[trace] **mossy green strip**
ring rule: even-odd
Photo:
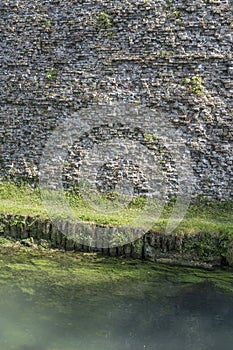
[[[200,233],[223,234],[233,234],[233,218],[232,203],[212,202],[204,200],[196,200],[189,208],[183,220],[174,232],[176,234],[193,234]],[[10,213],[18,215],[37,216],[45,219],[48,215],[42,201],[39,189],[34,189],[27,184],[22,184],[19,186],[11,182],[0,182],[0,214],[8,214]],[[125,225],[130,226],[131,222],[142,213],[144,206],[144,201],[140,198],[129,205],[122,211],[114,213],[105,213],[97,211],[74,193],[66,192],[67,201],[71,207],[75,215],[84,221],[90,222],[94,222],[100,225],[117,225],[115,226]],[[153,227],[156,232],[164,233],[170,215],[173,208],[172,204],[165,206],[161,216]]]

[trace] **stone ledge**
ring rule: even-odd
[[[63,234],[48,218],[43,219],[37,216],[28,216],[8,214],[0,216],[0,236],[20,241],[24,245],[28,246],[36,244],[50,248],[60,249],[66,251],[71,251],[96,253],[114,257],[129,257],[147,260],[154,262],[173,265],[199,267],[207,269],[213,269],[214,267],[227,265],[233,267],[233,237],[229,238],[221,238],[221,236],[211,235],[206,236],[206,233],[201,233],[191,236],[165,235],[151,231],[147,233],[142,237],[131,243],[121,246],[100,248],[93,246],[85,246]],[[90,227],[87,228],[87,233],[95,236],[98,229],[99,228],[108,226],[95,225],[93,232],[90,232]],[[69,222],[65,221],[59,223],[67,228],[71,227]],[[85,224],[81,224],[84,231],[85,231]],[[86,232],[77,232],[82,235]]]

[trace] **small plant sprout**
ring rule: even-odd
[[[183,84],[184,84],[188,85],[192,93],[193,93],[197,95],[203,95],[204,93],[203,81],[202,77],[198,76],[194,76],[190,78],[186,77],[182,79]]]
[[[180,15],[180,10],[174,10],[173,13],[173,14],[177,19]]]
[[[47,29],[51,28],[51,24],[52,26],[51,21],[52,20],[47,20],[45,23],[45,28]]]
[[[96,24],[99,30],[104,29],[110,29],[112,27],[111,16],[104,12],[100,12],[97,16],[96,20]]]
[[[58,75],[58,71],[54,68],[50,68],[46,73],[46,78],[49,80],[54,80],[56,79]]]

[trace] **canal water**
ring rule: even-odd
[[[233,280],[231,271],[217,270],[212,272],[188,268],[172,267],[134,261],[95,258],[91,257],[74,258],[73,256],[57,255],[46,256],[28,253],[13,254],[8,252],[1,255],[0,266],[0,348],[6,350],[120,350],[124,349],[141,350],[147,349],[160,350],[233,350]]]

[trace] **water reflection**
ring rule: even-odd
[[[214,287],[212,283],[204,282],[192,285],[189,284],[181,289],[177,289],[174,294],[168,293],[158,299],[150,296],[157,292],[156,288],[151,294],[146,293],[143,297],[139,298],[126,297],[119,292],[118,296],[114,295],[110,287],[96,299],[91,297],[95,296],[97,292],[94,287],[88,291],[87,297],[69,297],[68,291],[64,291],[63,298],[60,298],[50,290],[47,291],[49,303],[47,304],[41,301],[41,290],[37,289],[34,294],[24,293],[19,288],[8,294],[6,288],[2,289],[0,297],[0,329],[1,349],[8,350],[116,350],[128,349],[141,350],[147,349],[160,350],[220,350],[232,350],[233,336],[233,298]]]

